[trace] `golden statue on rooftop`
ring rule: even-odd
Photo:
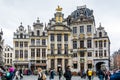
[[[56,11],[60,11],[58,12],[62,11],[62,9],[58,4],[58,8],[57,6]]]

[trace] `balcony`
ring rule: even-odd
[[[78,46],[78,51],[87,51],[87,48],[86,47],[80,48]]]

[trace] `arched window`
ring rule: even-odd
[[[102,37],[102,32],[99,32],[99,37]]]
[[[41,31],[37,30],[37,36],[40,36],[40,32]]]
[[[23,34],[21,32],[20,37],[21,38],[23,38]]]

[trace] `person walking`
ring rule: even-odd
[[[23,77],[23,73],[21,68],[19,71],[20,75],[20,79],[24,78]]]
[[[61,68],[60,67],[58,72],[59,78],[59,80],[61,80],[62,76],[63,73]]]
[[[91,80],[92,80],[93,71],[90,69],[88,71],[88,79]]]
[[[104,76],[105,76],[104,72],[100,69],[98,72],[98,74],[99,80],[104,80]]]
[[[64,76],[66,79],[67,80],[71,80],[72,76],[72,74],[69,66],[68,66],[65,71]]]
[[[54,80],[55,73],[53,68],[52,70],[51,68],[50,73],[50,80]]]
[[[38,80],[46,80],[46,75],[43,73],[41,68],[38,68]]]

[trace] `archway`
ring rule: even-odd
[[[96,71],[99,71],[101,68],[102,64],[105,64],[105,62],[98,62],[96,65]]]

